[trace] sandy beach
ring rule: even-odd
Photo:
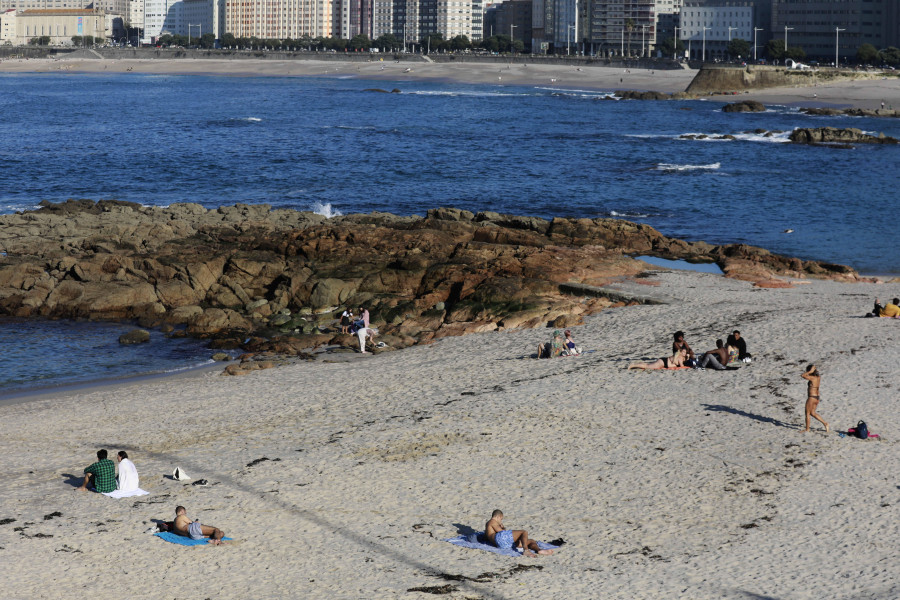
[[[6,59],[0,62],[0,73],[44,73],[48,72],[93,73],[193,74],[247,76],[311,76],[383,80],[393,85],[407,81],[439,81],[510,86],[520,86],[601,91],[627,90],[671,92],[684,91],[698,71],[689,69],[673,70],[626,69],[593,65],[577,66],[525,64],[397,62],[375,58],[368,62],[300,60],[284,61],[269,60],[167,59],[102,59],[64,58],[60,59]],[[739,95],[740,99],[754,99],[765,103],[794,106],[879,108],[882,102],[900,109],[900,78],[892,77],[881,80],[849,81],[819,85],[813,88],[772,88]],[[711,96],[713,100],[727,102],[736,100],[731,96]]]
[[[502,331],[441,340],[433,344],[366,356],[346,354],[230,379],[213,373],[71,392],[0,407],[0,446],[6,478],[0,493],[0,543],[7,598],[427,598],[411,588],[448,586],[445,598],[888,598],[900,595],[900,569],[895,541],[900,521],[900,457],[895,448],[900,419],[893,406],[900,381],[900,320],[861,318],[876,297],[900,296],[900,285],[805,282],[790,289],[763,289],[711,274],[659,270],[649,277],[618,284],[621,290],[666,302],[605,310],[572,331],[589,352],[579,357],[539,360],[530,358],[550,330]],[[627,371],[628,362],[666,355],[673,331],[683,329],[695,350],[704,351],[735,328],[741,330],[755,361],[735,371]],[[506,512],[506,524],[541,540],[564,538],[567,543],[554,556],[517,559],[454,546],[441,540],[482,527],[494,507]],[[128,451],[151,495],[119,500],[72,490],[99,447]],[[181,547],[144,533],[156,519],[171,519],[176,504],[235,539],[228,547]],[[812,361],[823,373],[820,412],[839,432],[864,419],[880,438],[867,441],[821,432],[801,433],[806,386],[799,374]],[[168,478],[177,465],[194,479],[184,482]]]

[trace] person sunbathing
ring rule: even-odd
[[[182,506],[177,506],[175,510],[176,516],[174,522],[164,524],[167,529],[163,529],[163,524],[160,524],[160,529],[172,531],[178,534],[194,540],[209,538],[208,542],[215,545],[219,545],[223,543],[222,539],[225,535],[223,531],[213,526],[201,525],[199,520],[192,521],[186,514],[186,509]]]
[[[667,369],[683,367],[687,356],[687,350],[683,348],[675,353],[672,357],[663,357],[651,363],[633,363],[628,366],[628,369],[637,369],[650,370]]]
[[[491,517],[487,522],[485,526],[485,535],[492,544],[502,549],[512,549],[518,547],[522,548],[523,556],[534,557],[536,554],[545,555],[553,554],[553,550],[540,548],[537,542],[528,538],[528,534],[526,530],[507,530],[503,525],[503,513],[499,510],[494,510]]]

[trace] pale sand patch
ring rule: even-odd
[[[505,86],[547,87],[552,89],[596,91],[634,90],[672,93],[685,90],[696,74],[696,69],[664,70],[594,66],[487,63],[432,63],[409,61],[397,62],[379,57],[367,62],[356,62],[332,60],[297,60],[283,61],[250,59],[230,60],[208,59],[7,59],[0,61],[0,73],[44,73],[48,72],[85,73],[130,73],[181,75],[282,76],[311,76],[383,80],[389,90],[395,87],[403,91],[403,84],[419,81],[438,81]],[[879,108],[881,101],[900,110],[900,78],[890,77],[884,79],[837,82],[810,88],[798,87],[774,88],[754,91],[736,96],[710,96],[712,100],[720,103],[752,98],[765,103],[797,106],[825,106]]]
[[[85,391],[0,408],[0,450],[5,478],[0,494],[0,517],[17,519],[0,527],[5,597],[413,598],[412,587],[453,584],[452,598],[889,598],[900,594],[900,564],[897,554],[900,454],[896,450],[900,320],[860,318],[874,298],[900,295],[899,285],[814,283],[789,289],[760,289],[710,274],[661,272],[658,287],[621,284],[621,288],[670,300],[670,304],[627,307],[600,313],[572,331],[581,346],[598,351],[575,358],[529,359],[548,329],[479,334],[344,363],[304,363],[232,379],[210,374]],[[670,348],[672,331],[683,329],[696,350],[705,350],[735,327],[742,330],[756,361],[737,371],[629,372],[624,367],[633,360],[663,356]],[[508,526],[527,529],[537,539],[565,538],[569,542],[556,556],[517,560],[455,547],[439,540],[483,526],[493,508],[503,508]],[[78,475],[99,447],[128,449],[151,496],[116,501],[94,494],[74,493],[65,475]],[[238,541],[230,547],[181,548],[142,533],[154,519],[171,518],[176,503]],[[821,433],[799,434],[806,388],[799,374],[810,360],[823,371],[821,414],[838,430],[863,418],[883,440],[868,442]],[[198,487],[164,478],[177,466],[213,485]],[[479,581],[441,579],[440,573],[476,578],[485,572],[498,575]],[[541,565],[543,570],[509,571],[517,564]]]

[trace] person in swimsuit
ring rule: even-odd
[[[540,548],[536,541],[529,540],[527,531],[523,530],[506,530],[502,523],[503,519],[503,513],[499,510],[494,510],[490,519],[485,526],[485,535],[492,544],[502,549],[509,549],[517,547],[522,547],[523,556],[534,557],[536,554],[545,555],[553,554],[553,550]]]
[[[804,433],[810,431],[810,416],[821,422],[825,427],[826,432],[830,431],[829,424],[816,413],[816,409],[819,403],[819,389],[821,377],[815,365],[811,364],[807,366],[805,373],[800,374],[802,378],[808,380],[808,396],[805,407],[805,426]]]
[[[193,521],[186,515],[186,509],[182,506],[176,506],[176,517],[172,527],[172,531],[195,540],[209,538],[208,542],[215,545],[220,545],[225,535],[223,531],[215,527],[200,524],[199,520]]]
[[[685,349],[687,354],[687,358],[691,359],[695,358],[694,352],[684,339],[684,331],[678,331],[673,334],[674,339],[672,349],[673,354],[677,354],[680,349]]]
[[[675,352],[672,357],[663,357],[651,363],[633,363],[628,366],[628,369],[640,369],[647,370],[668,369],[672,368],[683,367],[687,356],[687,350],[683,348]]]

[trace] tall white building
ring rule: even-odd
[[[752,2],[730,1],[723,1],[715,4],[695,2],[686,2],[681,10],[679,38],[686,46],[691,58],[700,59],[724,58],[727,46],[731,39],[738,38],[749,41],[753,40],[753,6]]]
[[[181,25],[181,14],[182,0],[144,0],[144,14],[143,19],[144,25],[141,43],[149,44],[153,43],[162,35],[167,33],[172,34],[178,33],[178,29]]]

